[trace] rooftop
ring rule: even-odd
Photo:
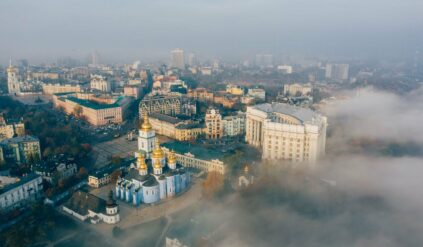
[[[267,113],[280,113],[295,117],[299,120],[304,123],[310,123],[315,121],[321,119],[322,116],[316,112],[315,112],[310,109],[301,107],[293,106],[288,104],[280,103],[272,102],[274,103],[268,103],[260,104],[252,106],[251,107],[258,110],[263,111]]]
[[[17,182],[8,184],[6,186],[2,187],[0,187],[0,194],[1,194],[8,191],[18,187],[24,184],[36,179],[40,177],[39,175],[34,174],[30,174],[25,176],[24,176],[18,179]]]
[[[97,213],[101,213],[101,212],[105,213],[106,205],[107,205],[106,200],[97,197],[93,195],[83,191],[76,191],[72,196],[64,205],[64,206],[81,215],[86,215],[88,214],[88,210],[90,210]]]
[[[179,119],[174,117],[158,113],[152,113],[148,116],[151,118],[157,119],[161,121],[167,122],[173,124],[175,124],[181,122],[183,121]]]
[[[119,107],[121,106],[117,103],[116,102],[112,104],[102,104],[92,101],[80,99],[77,98],[72,96],[68,96],[70,97],[66,97],[66,99],[74,102],[82,106],[89,108],[96,109],[94,110],[113,108]]]
[[[12,144],[24,142],[39,142],[39,139],[36,137],[28,135],[24,136],[17,137],[6,139],[0,142],[0,144],[6,145],[8,144]]]

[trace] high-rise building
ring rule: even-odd
[[[9,67],[7,69],[7,73],[8,79],[7,77],[8,85],[8,93],[12,95],[20,93],[20,84],[18,78],[18,72],[17,68],[13,67],[10,61]]]
[[[93,51],[91,54],[91,66],[94,66],[95,67],[99,65],[99,53],[97,51]]]
[[[195,53],[190,53],[188,56],[188,65],[191,67],[197,66],[198,64],[197,59]]]
[[[208,109],[205,117],[206,131],[206,138],[209,139],[217,139],[222,137],[223,135],[222,116],[219,112],[219,110],[213,108],[209,108],[211,109]]]
[[[263,67],[273,67],[273,55],[269,54],[257,54],[256,57],[256,66]]]
[[[171,51],[171,67],[181,69],[181,70],[185,68],[184,57],[184,51],[181,49],[175,49]]]
[[[289,105],[280,103],[266,103],[247,107],[246,125],[246,142],[261,149],[262,149],[262,159],[269,160],[285,160],[293,162],[308,162],[312,164],[319,158],[325,154],[327,118],[309,109]]]
[[[349,64],[327,64],[326,67],[325,72],[325,76],[326,78],[335,80],[340,81],[347,80],[349,77]]]

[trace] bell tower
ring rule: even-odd
[[[139,150],[144,152],[146,157],[146,158],[150,158],[153,150],[155,146],[155,138],[156,140],[155,132],[152,128],[152,125],[150,124],[148,116],[146,112],[143,115],[143,122],[140,127],[139,131],[138,144],[138,148]]]
[[[11,60],[10,59],[9,66],[7,69],[7,75],[8,89],[8,93],[12,95],[19,93],[20,93],[20,87],[18,79],[18,70],[12,66]]]

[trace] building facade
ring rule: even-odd
[[[3,159],[6,162],[15,163],[19,163],[17,164],[32,162],[41,160],[40,142],[38,138],[31,136],[20,136],[22,137],[17,137],[6,139],[0,142],[0,149],[2,149]]]
[[[39,175],[31,174],[20,178],[0,177],[0,209],[4,210],[8,210],[24,206],[33,201],[41,198],[43,189],[42,179]]]
[[[97,224],[101,222],[108,224],[117,224],[120,220],[119,207],[111,195],[107,201],[101,198],[95,196],[89,193],[82,191],[76,191],[68,201],[62,206],[62,210],[67,213],[82,221],[88,220],[93,224]]]
[[[77,93],[73,94],[57,94],[53,95],[53,103],[56,108],[62,108],[66,114],[71,115],[71,114],[78,115],[92,125],[97,126],[105,125],[114,123],[118,124],[122,123],[123,119],[123,109],[126,104],[123,96],[109,100],[103,101],[97,99],[94,95],[88,94],[82,94]]]
[[[178,96],[171,95],[167,96],[161,95],[157,95],[151,96],[146,97],[140,102],[139,109],[139,116],[143,116],[144,112],[146,112],[149,114],[154,113],[158,113],[173,116],[181,114],[182,106],[182,97]]]
[[[246,116],[244,112],[239,112],[237,115],[233,116],[227,116],[223,117],[222,121],[223,133],[224,136],[235,136],[240,135],[245,133],[245,120]]]
[[[190,120],[185,121],[177,118],[166,115],[156,113],[152,113],[149,117],[150,122],[156,134],[162,135],[181,141],[186,141],[195,139],[204,132],[204,127],[199,124],[194,122]]]
[[[44,94],[51,95],[61,93],[73,93],[82,92],[82,88],[81,85],[77,84],[58,84],[60,83],[52,84],[48,83],[42,85],[42,89]]]
[[[285,160],[293,162],[304,162],[315,163],[317,159],[325,154],[327,118],[309,109],[297,107],[280,103],[266,103],[247,107],[246,126],[246,142],[261,149],[262,151],[262,158],[268,160]]]
[[[8,68],[7,69],[7,77],[8,93],[11,95],[19,94],[21,91],[20,85],[18,77],[18,70],[10,64]]]
[[[77,173],[77,165],[72,158],[68,158],[63,155],[56,155],[48,160],[35,163],[31,166],[31,170],[36,174],[42,176],[43,179],[52,184],[56,183],[62,179],[66,179],[71,177]]]
[[[248,89],[248,95],[254,98],[255,99],[257,99],[261,101],[265,101],[266,97],[266,91],[264,89],[260,88],[252,88]]]
[[[181,49],[175,49],[171,51],[171,64],[170,62],[171,67],[176,68],[183,70],[185,68],[184,55],[184,51]]]
[[[312,92],[312,86],[309,84],[302,85],[297,83],[293,83],[295,84],[285,84],[283,90],[283,94],[286,95],[291,96],[295,96],[299,95],[301,96],[310,95]]]
[[[327,64],[326,67],[325,72],[325,76],[326,78],[338,81],[343,81],[348,79],[349,77],[349,64]]]
[[[5,139],[11,138],[15,136],[24,136],[25,134],[25,124],[21,121],[23,120],[14,121],[10,121],[6,122],[6,121],[1,114],[0,117],[0,141],[4,140]]]
[[[103,92],[110,92],[111,90],[111,85],[109,81],[104,77],[99,75],[92,75],[91,78],[90,84],[90,88],[93,89]]]
[[[219,112],[219,110],[213,108],[209,108],[206,113],[205,118],[205,128],[206,138],[209,139],[217,139],[222,137],[223,135],[222,115]]]

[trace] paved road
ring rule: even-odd
[[[167,222],[165,227],[163,229],[161,234],[157,240],[155,247],[163,246],[164,239],[172,222],[172,217],[168,215],[166,215]]]

